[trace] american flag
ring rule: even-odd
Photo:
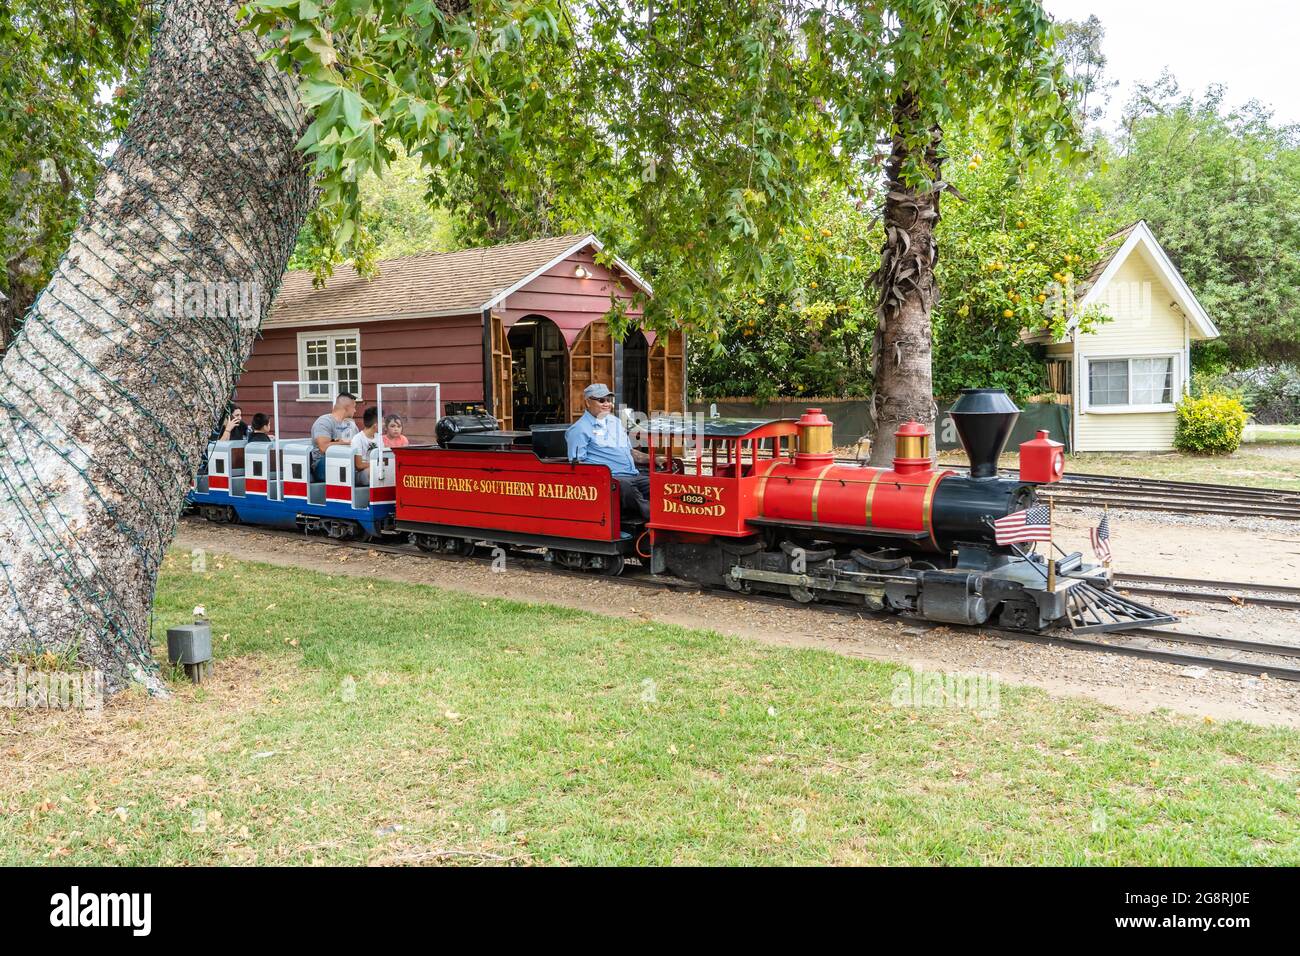
[[[1110,537],[1108,515],[1104,513],[1098,525],[1090,531],[1093,550],[1097,557],[1103,564],[1109,561],[1111,557],[1111,552],[1109,541]]]
[[[996,544],[1001,545],[1022,542],[1051,540],[1050,515],[1048,505],[1038,504],[1027,509],[1018,511],[996,520],[994,526]]]

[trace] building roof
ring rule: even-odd
[[[1107,285],[1129,256],[1139,247],[1143,247],[1157,272],[1164,280],[1174,297],[1175,302],[1191,324],[1192,338],[1200,340],[1218,338],[1217,328],[1188,286],[1144,220],[1138,220],[1113,234],[1103,242],[1099,257],[1087,275],[1076,287],[1075,317],[1067,324],[1067,332],[1073,330],[1077,323],[1077,316],[1090,306],[1103,300]],[[1022,332],[1021,340],[1041,343],[1049,341],[1047,330]]]
[[[1099,251],[1099,257],[1087,275],[1076,285],[1076,294],[1083,297],[1097,282],[1117,256],[1119,252],[1141,221],[1134,222],[1112,234],[1104,240]]]
[[[313,287],[311,270],[297,270],[286,273],[264,328],[368,322],[408,318],[474,314],[498,305],[506,297],[570,255],[592,244],[598,251],[604,247],[593,234],[578,234],[444,253],[424,254],[378,262],[379,274],[373,279],[362,278],[351,265],[338,267],[322,289]],[[617,256],[614,261],[633,284],[650,294],[653,288]]]

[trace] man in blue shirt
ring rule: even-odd
[[[649,520],[649,475],[638,470],[638,464],[648,464],[648,454],[631,448],[631,442],[626,430],[613,411],[615,398],[605,384],[597,383],[586,387],[583,393],[585,412],[565,433],[569,460],[583,463],[606,465],[620,486],[622,514],[628,516],[640,515],[643,520]]]

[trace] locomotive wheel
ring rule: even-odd
[[[726,584],[729,589],[737,593],[746,594],[752,593],[752,588],[749,582],[739,578],[734,577],[731,573],[727,573],[724,578]]]
[[[606,576],[618,576],[623,572],[625,565],[625,560],[623,556],[618,554],[610,556],[604,556],[600,559],[603,563],[601,569]]]
[[[225,515],[224,519],[226,523],[236,524],[240,523],[238,512],[231,506],[227,506],[225,509]]]
[[[475,541],[471,539],[458,539],[456,546],[457,553],[463,557],[474,557],[477,551],[477,545]]]
[[[789,591],[792,598],[797,601],[805,604],[813,602],[816,598],[816,594],[810,589],[801,586],[791,585]]]
[[[411,533],[411,540],[420,551],[427,553],[432,553],[438,551],[437,540],[434,536],[416,533]]]

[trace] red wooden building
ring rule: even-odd
[[[613,340],[605,317],[615,296],[629,303],[638,289],[650,294],[651,286],[619,258],[609,267],[594,262],[602,244],[593,235],[572,235],[441,254],[428,254],[380,262],[378,278],[366,280],[349,267],[339,268],[322,289],[313,288],[310,272],[288,272],[238,385],[236,397],[247,418],[257,411],[271,412],[273,381],[332,381],[360,396],[361,406],[375,403],[377,385],[388,383],[440,383],[443,403],[483,402],[507,428],[525,428],[534,423],[572,421],[582,414],[581,389],[598,380],[613,388],[621,404],[652,414],[685,410],[685,346],[681,331],[663,336],[635,330],[620,343]],[[280,423],[284,438],[306,433],[316,402],[322,414],[332,400],[325,385],[302,388],[293,416]]]

